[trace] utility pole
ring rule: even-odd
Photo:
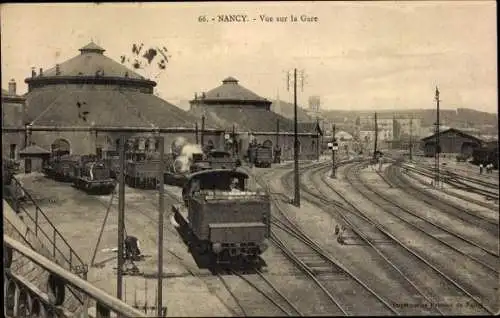
[[[336,178],[336,169],[335,154],[336,140],[335,136],[336,128],[335,124],[332,124],[332,169],[331,178]]]
[[[316,121],[317,138],[316,141],[316,156],[319,163],[320,155],[320,133],[319,129],[320,129],[319,123],[319,119],[317,116]]]
[[[299,181],[300,183],[299,176],[299,165],[298,161],[299,151],[298,139],[297,106],[298,108],[297,101],[297,69],[294,69],[294,167],[295,171],[294,175],[295,191],[294,204],[298,207],[300,207],[300,194]]]
[[[298,127],[298,117],[297,112],[298,108],[297,101],[297,70],[295,67],[294,72],[294,189],[294,205],[300,208],[300,188],[299,181],[300,183],[299,174],[299,165],[298,161],[299,153]],[[287,73],[287,90],[289,90],[289,73]],[[301,86],[303,90],[303,74],[301,74]]]
[[[195,132],[196,144],[200,143],[199,142],[198,129],[198,122],[195,122]]]
[[[205,117],[206,116],[202,115],[201,132],[201,145],[202,149],[204,145],[204,139],[205,123]]]
[[[413,129],[412,124],[413,116],[411,116],[410,119],[410,138],[409,145],[410,143],[409,156],[410,160],[412,160],[413,147],[413,143],[412,138],[413,138],[412,133],[413,135]]]
[[[232,154],[233,158],[235,157],[236,145],[236,137],[235,126],[233,123],[232,130],[231,142]]]
[[[373,157],[374,159],[376,158],[377,150],[378,133],[377,118],[377,114],[376,111],[374,116],[375,132],[374,149]]]
[[[280,130],[279,121],[279,117],[276,122],[276,146],[279,146],[279,138]]]
[[[122,135],[120,139],[120,150],[119,165],[120,169],[119,180],[119,190],[118,213],[118,254],[117,261],[118,259],[117,274],[117,298],[122,300],[122,288],[123,276],[124,254],[124,219],[125,215],[124,211],[125,201],[125,144],[126,142],[125,135]]]
[[[439,97],[440,93],[437,86],[436,85],[435,95],[435,99],[437,107],[437,111],[436,116],[437,117],[436,124],[436,137],[435,158],[435,169],[436,173],[435,178],[435,186],[439,188],[440,178],[440,173],[439,168],[440,170],[439,162],[441,149],[440,144],[440,112],[439,108],[440,104],[440,100]]]
[[[159,188],[159,211],[158,228],[158,265],[157,298],[157,317],[163,317],[162,308],[162,303],[163,281],[162,283],[163,275],[163,242],[164,220],[164,173],[163,169],[164,155],[164,137],[158,137],[159,145],[160,160],[159,169],[159,177],[160,181]]]

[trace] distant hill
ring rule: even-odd
[[[459,108],[455,110],[440,110],[440,120],[441,124],[457,128],[466,127],[487,128],[497,130],[498,124],[498,118],[497,114],[477,111],[472,109],[464,108]],[[410,110],[377,110],[377,114],[378,118],[406,117],[421,118],[421,126],[432,126],[436,120],[436,110],[432,109],[412,109]],[[347,119],[349,121],[355,121],[356,117],[373,116],[375,111],[374,110],[366,111],[340,110],[331,110],[321,112],[326,119],[336,122],[343,122]]]
[[[271,110],[285,117],[293,120],[294,118],[294,104],[282,100],[281,99],[278,107],[278,100],[274,99],[276,100],[272,100]],[[307,114],[303,108],[299,106],[297,110],[298,122],[313,122],[314,120],[312,117]]]

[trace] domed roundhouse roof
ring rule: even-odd
[[[43,74],[38,74],[24,80],[31,86],[39,86],[39,84],[55,84],[63,82],[68,83],[114,83],[119,82],[120,84],[137,85],[144,87],[153,87],[157,84],[153,81],[147,80],[142,76],[123,65],[104,55],[105,50],[92,42],[79,49],[80,54],[47,70],[43,70]]]
[[[103,55],[104,49],[92,42],[80,49],[81,54],[62,63],[56,67],[43,72],[42,76],[38,75],[25,80],[31,87],[26,95],[27,113],[28,120],[34,125],[51,126],[80,126],[145,127],[156,126],[162,128],[194,128],[197,118],[185,111],[154,95],[153,88],[157,83],[146,79],[119,63]],[[217,128],[208,124],[206,128]]]
[[[205,93],[204,102],[230,102],[237,103],[239,102],[261,104],[271,104],[271,102],[265,98],[261,97],[255,93],[248,89],[238,84],[238,80],[233,77],[228,77],[222,81],[222,85],[219,86]]]

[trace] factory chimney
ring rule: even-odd
[[[39,76],[43,76],[43,68],[40,68],[39,71]]]
[[[58,64],[56,64],[56,75],[60,75],[60,65]]]
[[[32,67],[31,74],[32,78],[37,76],[36,75],[35,67]]]
[[[16,95],[16,83],[14,79],[12,79],[9,81],[8,88],[9,95]]]

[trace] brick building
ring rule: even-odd
[[[195,123],[197,119],[192,115],[152,94],[156,83],[145,78],[106,56],[104,49],[92,42],[79,50],[80,54],[45,71],[40,67],[38,74],[32,69],[32,76],[24,81],[29,85],[26,97],[27,119],[32,126],[65,127],[101,127],[134,128],[142,127],[170,129],[175,132],[162,134],[165,138],[165,151],[169,153],[171,142],[178,136],[186,137],[191,142],[195,141]],[[45,149],[76,154],[96,154],[106,156],[107,152],[116,151],[119,138],[122,133],[118,132],[90,132],[33,132],[28,137],[30,141]],[[128,134],[128,137],[136,137],[137,147],[154,150],[159,146],[155,141],[152,134],[140,133],[142,134]],[[207,135],[221,136],[222,132],[207,124]],[[217,145],[220,138],[213,138]]]
[[[237,79],[229,77],[222,81],[222,85],[200,95],[196,94],[194,99],[190,101],[190,113],[199,118],[205,116],[207,122],[215,126],[220,126],[225,128],[227,132],[232,132],[233,125],[236,133],[237,151],[240,155],[246,153],[250,138],[256,138],[257,142],[274,147],[276,143],[282,148],[282,160],[293,160],[294,122],[276,113],[271,110],[271,102],[239,84]],[[299,147],[300,159],[316,159],[318,155],[318,133],[316,123],[299,123],[298,127],[299,133]],[[277,132],[279,129],[279,137]]]

